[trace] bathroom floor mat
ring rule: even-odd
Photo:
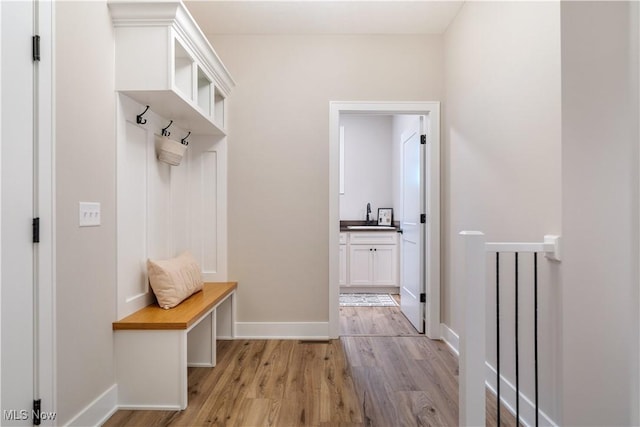
[[[396,306],[398,305],[390,294],[354,293],[341,293],[339,301],[340,306],[351,307],[356,307],[360,306],[365,307],[373,307]]]

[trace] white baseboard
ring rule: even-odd
[[[158,411],[179,411],[184,410],[180,406],[176,405],[119,405],[118,410],[135,410]]]
[[[456,356],[459,356],[459,336],[451,329],[445,324],[441,322],[440,326],[441,332],[441,338],[449,347],[453,351]]]
[[[236,322],[236,339],[295,339],[318,340],[325,340],[329,338],[329,327],[328,322]]]
[[[520,392],[520,423],[526,426],[531,426],[535,425],[535,403],[530,399],[524,393]],[[501,402],[511,413],[515,415],[516,387],[501,374]],[[496,379],[497,373],[494,367],[485,361],[486,369],[485,383],[492,393],[496,396]],[[541,410],[539,413],[539,425],[544,426],[551,426],[556,427],[557,423],[552,420]]]
[[[67,426],[99,426],[105,423],[118,409],[118,401],[117,384],[114,384],[75,416],[70,421],[65,424]]]
[[[520,422],[527,427],[535,424],[535,403],[527,396],[520,391]],[[515,386],[508,381],[502,374],[501,377],[501,403],[515,416],[515,412],[516,393]],[[459,335],[445,324],[441,323],[442,338],[455,354],[459,356]],[[496,395],[496,379],[497,373],[494,367],[487,362],[485,362],[486,367],[485,384],[494,395]],[[557,426],[558,424],[542,411],[539,412],[539,425],[546,426]]]

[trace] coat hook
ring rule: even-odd
[[[173,121],[171,120],[169,124],[164,128],[162,130],[162,136],[170,137],[170,132],[168,132],[168,128],[172,125]]]
[[[183,138],[181,139],[181,143],[186,146],[190,143],[189,142],[185,140],[189,137],[190,133],[191,134],[190,130],[187,135]]]
[[[146,105],[146,107],[144,111],[140,114],[136,116],[136,123],[139,124],[146,124],[148,120],[144,119],[143,118],[144,114],[149,110],[149,105]]]

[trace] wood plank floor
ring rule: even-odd
[[[458,372],[457,359],[443,342],[430,340],[415,331],[396,307],[357,308],[341,307],[342,339],[325,342],[306,342],[290,340],[253,340],[219,341],[218,346],[218,365],[215,369],[189,368],[189,407],[184,411],[118,411],[107,421],[106,426],[315,426],[323,427],[339,426],[456,426],[458,422]],[[495,425],[495,399],[488,394],[487,425]],[[515,426],[514,417],[503,409],[501,426]]]
[[[310,425],[315,426],[362,425],[363,420],[360,408],[340,340],[334,340],[324,343],[307,343],[291,340],[238,340],[218,342],[218,365],[214,368],[189,368],[189,404],[187,409],[181,412],[165,411],[117,411],[105,425],[114,426],[285,426]]]
[[[340,307],[340,336],[367,336],[371,335],[390,336],[403,336],[410,335],[417,336],[419,335],[417,331],[401,312],[399,307]],[[394,299],[399,303],[399,296],[393,295]]]

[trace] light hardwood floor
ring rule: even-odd
[[[117,411],[105,425],[109,426],[320,426],[324,427],[375,426],[457,426],[458,419],[457,359],[443,342],[430,340],[416,332],[396,307],[358,308],[341,307],[342,339],[325,342],[312,342],[273,340],[250,340],[224,341],[218,342],[218,365],[215,369],[189,368],[189,407],[183,412],[159,411]],[[495,425],[495,400],[488,395],[487,425]],[[515,419],[503,409],[501,426],[515,426]]]
[[[218,342],[218,364],[215,369],[199,368],[189,368],[189,404],[187,409],[181,412],[161,411],[117,411],[105,425],[110,426],[287,426],[310,425],[316,426],[363,425],[362,414],[340,340],[320,343],[285,340],[238,340]]]
[[[390,336],[419,336],[416,330],[401,312],[399,307],[340,307],[340,332],[341,336],[365,336],[369,335]],[[399,296],[394,296],[395,301],[399,303]]]
[[[399,307],[340,307],[341,338],[358,396],[362,404],[365,425],[386,426],[458,426],[458,359],[444,342],[431,340],[418,333],[402,313]],[[487,425],[496,426],[496,398],[487,391]],[[515,418],[502,406],[500,426],[516,426]],[[394,295],[399,304],[399,296]]]

